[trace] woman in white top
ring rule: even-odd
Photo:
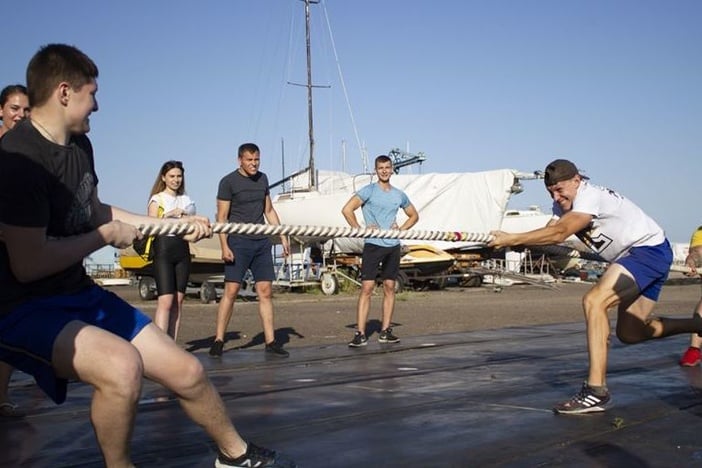
[[[158,302],[154,319],[154,323],[176,340],[179,328],[183,302],[190,272],[191,258],[189,248],[189,243],[180,236],[157,236],[153,242],[154,256],[153,265],[158,297]],[[178,218],[195,215],[195,204],[185,192],[184,168],[180,161],[167,161],[162,165],[151,192],[151,197],[148,204],[148,215],[161,218]]]

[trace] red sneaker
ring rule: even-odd
[[[685,352],[681,358],[679,362],[680,366],[691,367],[696,366],[701,362],[702,358],[702,353],[700,348],[690,346]]]

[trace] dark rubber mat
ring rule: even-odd
[[[231,350],[220,361],[198,353],[221,393],[240,432],[254,442],[286,453],[303,467],[411,467],[554,466],[661,467],[702,465],[702,438],[699,434],[702,421],[702,368],[679,368],[677,359],[689,340],[683,336],[626,347],[613,338],[609,363],[608,383],[615,405],[605,413],[579,416],[556,416],[550,409],[554,403],[569,398],[578,390],[588,370],[583,324],[565,324],[407,338],[397,345],[380,345],[373,336],[366,348],[350,349],[343,343],[331,346],[290,348],[290,359],[267,358],[258,350]],[[47,400],[28,377],[16,372],[10,393],[30,415],[21,420],[0,420],[0,466],[56,467],[61,466],[101,466],[102,461],[89,421],[90,387],[71,383],[67,404],[56,406]],[[160,387],[146,383],[133,439],[133,459],[139,467],[213,467],[216,450],[207,436],[186,417],[175,400]]]

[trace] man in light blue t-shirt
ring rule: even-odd
[[[400,242],[396,239],[386,239],[370,238],[365,240],[362,256],[361,274],[362,284],[357,307],[357,330],[349,346],[358,347],[367,345],[365,329],[370,306],[370,299],[378,276],[382,280],[384,293],[381,331],[378,339],[380,343],[396,343],[400,341],[392,332],[391,323],[395,299],[395,281],[398,274],[401,254]],[[378,178],[378,182],[367,185],[354,194],[341,210],[343,215],[352,228],[360,227],[354,212],[361,207],[366,227],[370,228],[407,230],[416,224],[419,218],[418,212],[404,192],[392,186],[389,181],[393,173],[392,159],[385,155],[381,155],[375,158],[375,171]],[[396,222],[396,214],[401,207],[408,218],[400,227]]]

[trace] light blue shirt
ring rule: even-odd
[[[375,225],[382,229],[391,229],[396,220],[397,213],[400,208],[405,209],[410,205],[410,200],[404,192],[392,186],[389,191],[385,191],[376,183],[372,183],[360,189],[356,194],[362,201],[362,212],[366,226]],[[399,239],[386,239],[368,238],[364,242],[386,247],[392,247],[400,244]]]

